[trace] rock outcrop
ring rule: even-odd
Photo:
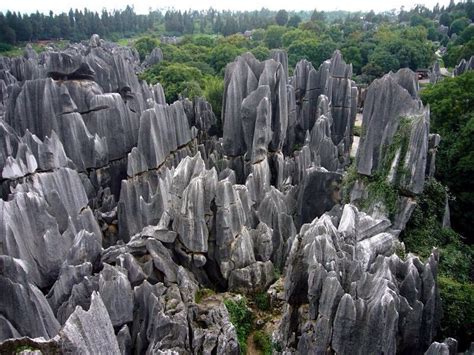
[[[436,282],[438,254],[435,250],[424,266],[418,258],[411,255],[404,260],[393,254],[395,236],[385,227],[368,232],[367,225],[377,225],[379,222],[358,211],[354,206],[345,205],[342,211],[332,211],[303,226],[293,243],[289,257],[285,283],[285,298],[288,303],[279,329],[276,335],[285,351],[304,353],[323,353],[330,349],[340,354],[349,354],[421,352],[428,347],[439,323],[440,304]]]
[[[418,83],[414,73],[406,69],[402,69],[395,74],[389,73],[382,78],[376,80],[369,86],[365,102],[362,126],[362,133],[356,158],[356,171],[358,175],[350,196],[351,201],[360,204],[369,204],[369,211],[386,214],[395,222],[394,229],[402,230],[409,219],[416,203],[414,197],[422,193],[425,179],[432,172],[436,152],[435,148],[439,143],[439,138],[429,135],[429,108],[425,108],[417,94]],[[377,187],[386,186],[387,193],[374,199],[370,196]]]
[[[453,71],[453,75],[456,76],[458,76],[466,72],[474,69],[474,56],[471,56],[469,60],[467,62],[465,59],[461,59],[461,60],[458,64]]]
[[[429,112],[418,99],[416,75],[408,70],[389,74],[368,88],[361,140],[351,187],[344,186],[357,104],[357,90],[352,78],[352,65],[346,64],[338,50],[316,70],[307,60],[300,61],[289,79],[287,53],[273,49],[268,60],[258,61],[251,53],[242,54],[226,67],[222,110],[223,138],[211,105],[201,97],[167,104],[161,84],[151,86],[139,79],[136,73],[162,60],[161,49],[155,49],[141,64],[137,51],[107,42],[95,35],[87,42],[37,54],[29,46],[21,58],[0,58],[0,288],[6,297],[0,297],[0,353],[24,346],[50,353],[196,353],[239,354],[239,338],[220,294],[200,299],[198,288],[252,294],[264,292],[283,272],[284,278],[283,320],[274,336],[284,353],[376,353],[441,352],[452,345],[431,343],[439,320],[439,299],[436,283],[438,254],[435,250],[425,265],[411,254],[404,261],[394,253],[399,237],[423,189],[424,177],[434,175],[436,149],[441,137],[429,134]],[[394,194],[389,201],[372,192],[370,183],[380,178]],[[354,204],[342,204],[347,189]]]

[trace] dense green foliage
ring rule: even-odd
[[[474,329],[474,285],[472,277],[472,265],[474,257],[474,248],[464,243],[462,237],[450,228],[444,228],[442,224],[446,200],[446,189],[442,184],[434,179],[430,179],[426,182],[423,194],[418,197],[418,203],[406,228],[400,237],[404,242],[408,251],[416,254],[425,259],[430,255],[433,247],[437,247],[440,253],[439,274],[438,280],[443,309],[440,339],[449,336],[454,337],[460,341],[460,349],[466,348],[473,336],[472,329]]]
[[[153,84],[157,82],[162,84],[167,99],[170,102],[178,101],[179,95],[193,99],[195,96],[202,96],[203,92],[201,86],[203,86],[204,81],[202,73],[199,69],[185,64],[180,64],[167,62],[163,62],[144,72],[141,77],[142,78]]]
[[[436,168],[436,176],[440,183],[432,181],[426,185],[425,190],[404,233],[404,240],[409,250],[417,253],[422,256],[427,256],[432,246],[437,246],[441,252],[439,285],[444,311],[444,317],[442,323],[442,336],[453,336],[461,341],[461,349],[467,347],[473,336],[474,322],[474,294],[473,271],[474,248],[471,240],[464,240],[461,236],[472,238],[471,224],[474,217],[474,184],[471,177],[474,172],[474,106],[474,72],[469,72],[457,77],[446,79],[436,85],[426,87],[421,93],[422,100],[431,107],[431,130],[441,135],[442,139],[437,153]],[[454,230],[458,231],[461,235],[448,228],[443,228],[441,224],[447,194],[441,184],[447,186],[450,196],[451,220]]]
[[[260,350],[262,354],[263,355],[271,355],[272,353],[272,345],[271,340],[269,335],[263,331],[259,330],[253,334],[253,338],[256,348]]]
[[[221,116],[222,98],[217,89],[221,88],[226,65],[245,52],[251,52],[259,61],[268,58],[271,49],[282,48],[288,52],[290,74],[299,59],[308,59],[316,67],[332,55],[335,49],[340,49],[347,61],[352,63],[356,82],[369,82],[391,70],[395,71],[402,67],[409,67],[413,69],[429,67],[433,61],[436,46],[442,35],[435,26],[442,16],[450,24],[457,18],[469,18],[470,3],[429,10],[419,5],[409,11],[402,11],[397,15],[391,12],[376,15],[372,12],[365,14],[356,13],[334,16],[330,13],[314,12],[310,14],[266,11],[235,13],[208,11],[193,13],[168,12],[154,24],[155,34],[184,34],[176,44],[159,43],[164,55],[164,62],[148,70],[141,76],[152,82],[161,81],[166,91],[167,99],[170,103],[180,95],[191,97],[203,94],[210,101],[217,117]],[[469,53],[471,26],[462,30],[455,43],[448,39],[449,45],[457,48],[448,51],[447,57],[457,59]],[[148,35],[135,41],[135,46],[143,58],[157,41]],[[188,32],[185,28],[190,26],[190,18],[193,22],[193,29]],[[178,73],[178,65],[184,73]]]
[[[268,294],[265,292],[261,292],[254,295],[254,301],[257,308],[258,309],[265,312],[270,310],[271,309],[270,304],[270,302]]]
[[[162,18],[162,13],[155,11],[151,12],[147,15],[139,15],[135,13],[132,7],[128,6],[123,10],[115,10],[111,12],[104,10],[100,14],[86,9],[82,10],[75,10],[71,9],[68,13],[54,14],[52,11],[47,15],[37,12],[28,15],[7,11],[6,14],[0,13],[0,42],[14,44],[18,41],[26,41],[47,40],[63,38],[74,41],[78,41],[88,38],[94,33],[112,38],[117,38],[145,32],[149,29]]]
[[[134,43],[134,46],[137,50],[142,61],[145,59],[146,55],[150,54],[153,49],[158,46],[159,42],[155,39],[150,37],[142,37]]]
[[[449,78],[433,86],[429,86],[420,93],[424,103],[430,105],[431,113],[431,131],[440,134],[442,139],[438,150],[436,164],[436,176],[439,181],[448,187],[455,198],[450,204],[452,211],[452,222],[454,229],[466,236],[472,235],[472,222],[474,218],[474,182],[473,178],[474,170],[474,73],[472,71],[455,78]]]
[[[241,353],[246,355],[247,343],[247,339],[252,330],[253,326],[253,316],[251,310],[247,307],[247,303],[245,298],[241,298],[240,300],[236,301],[229,299],[224,300],[224,303],[229,313],[231,322],[235,326],[240,346]]]
[[[452,278],[439,276],[438,280],[440,291],[440,295],[443,302],[443,312],[444,316],[442,322],[442,336],[447,336],[454,337],[460,341],[460,345],[459,349],[466,349],[474,336],[474,283],[470,282],[459,282]]]

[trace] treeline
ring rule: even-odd
[[[444,57],[447,66],[452,67],[462,58],[468,59],[474,52],[474,26],[470,25],[474,14],[474,7],[472,1],[441,7],[435,6],[432,10],[420,5],[408,10],[402,9],[399,13],[391,12],[376,14],[374,12],[341,14],[329,20],[330,13],[314,11],[303,16],[281,10],[272,14],[263,9],[259,24],[250,21],[255,17],[250,13],[233,14],[225,12],[209,12],[203,17],[197,17],[192,21],[178,12],[168,12],[164,18],[164,26],[167,31],[180,29],[166,25],[174,22],[181,23],[184,31],[185,23],[200,23],[194,27],[194,34],[185,34],[178,43],[172,45],[159,42],[159,36],[147,36],[134,43],[142,58],[155,46],[161,46],[166,60],[156,68],[151,69],[147,78],[170,82],[169,97],[175,99],[184,86],[202,82],[198,79],[208,75],[222,77],[224,66],[238,55],[248,51],[252,52],[258,59],[265,59],[271,49],[282,48],[288,52],[290,71],[297,61],[304,58],[311,61],[316,68],[326,59],[330,57],[335,49],[340,49],[348,62],[352,63],[356,82],[368,83],[390,71],[396,71],[404,66],[414,70],[431,67],[436,58],[435,51],[442,46],[448,47]],[[183,70],[179,77],[184,75],[183,86],[178,85],[175,90],[171,90],[180,81],[173,75],[165,75],[171,68],[175,73],[178,66],[182,69],[194,68],[195,70]],[[196,92],[199,85],[193,85],[191,91]],[[254,28],[249,33],[245,33],[244,28]],[[226,36],[214,36],[224,31]],[[242,25],[249,21],[247,27]],[[176,64],[170,68],[169,64]]]
[[[0,42],[12,45],[22,41],[30,41],[60,39],[67,39],[73,41],[79,41],[87,38],[96,33],[104,37],[117,36],[122,37],[144,32],[151,28],[164,16],[159,12],[151,12],[147,15],[139,15],[135,13],[132,7],[128,6],[123,10],[118,10],[111,12],[104,10],[100,13],[87,10],[75,10],[71,9],[68,13],[54,14],[52,11],[47,15],[38,12],[31,14],[22,14],[9,11],[4,14],[0,11]]]
[[[431,9],[418,5],[409,10],[391,11],[377,14],[373,12],[362,13],[307,11],[295,12],[262,10],[237,12],[209,10],[201,11],[183,11],[170,10],[166,12],[154,11],[139,16],[130,5],[125,10],[109,12],[105,10],[99,13],[86,10],[71,10],[67,13],[45,15],[40,13],[25,15],[13,12],[0,13],[0,52],[8,51],[14,43],[32,41],[58,39],[77,41],[89,38],[94,32],[107,39],[115,40],[146,35],[157,39],[162,35],[183,36],[210,35],[212,39],[207,39],[206,48],[194,48],[189,55],[179,56],[177,63],[198,62],[209,64],[215,57],[209,53],[209,46],[225,44],[227,52],[232,54],[248,50],[264,53],[273,48],[287,49],[291,68],[300,58],[306,58],[317,66],[337,48],[341,50],[347,61],[352,62],[357,81],[368,82],[390,70],[394,71],[406,66],[414,70],[429,67],[436,58],[434,54],[437,48],[444,47],[442,54],[446,66],[453,67],[463,58],[467,59],[474,54],[474,5],[472,0],[456,3],[452,1],[447,7],[436,6]],[[216,36],[234,37],[227,41],[215,41]],[[182,44],[190,42],[198,46],[203,44],[189,39]],[[206,60],[202,61],[203,53],[211,55]],[[194,58],[195,53],[201,54],[198,59]],[[221,70],[216,65],[216,75]]]
[[[110,39],[128,37],[154,29],[163,30],[163,34],[179,36],[185,34],[201,33],[230,35],[236,33],[258,28],[265,28],[274,23],[276,12],[265,9],[257,11],[232,12],[228,11],[218,11],[211,9],[204,11],[179,11],[171,10],[164,13],[157,11],[152,11],[145,15],[136,14],[133,7],[128,6],[123,10],[116,10],[112,12],[104,10],[100,13],[88,10],[70,9],[68,13],[54,14],[51,10],[48,16],[42,13],[23,14],[9,11],[5,13],[0,12],[0,42],[12,45],[21,42],[42,40],[67,39],[73,41],[83,40],[95,33]],[[310,12],[300,12],[293,15],[296,24],[310,16]]]
[[[263,9],[256,11],[235,12],[227,11],[217,11],[213,9],[199,12],[197,11],[190,12],[172,11],[167,11],[164,16],[164,26],[167,34],[179,35],[199,33],[216,34],[221,34],[225,36],[258,28],[265,28],[275,23],[275,16],[276,12],[267,9]]]

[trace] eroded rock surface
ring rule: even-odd
[[[137,72],[162,60],[162,52],[156,48],[141,64],[137,52],[102,40],[96,34],[87,42],[37,54],[29,47],[21,58],[0,60],[0,284],[5,297],[0,298],[0,351],[27,345],[45,352],[94,353],[238,354],[240,350],[237,333],[221,297],[210,297],[199,303],[198,288],[252,294],[264,292],[281,274],[283,320],[274,336],[285,353],[324,353],[329,350],[343,354],[414,352],[442,353],[451,343],[431,345],[440,315],[436,278],[438,255],[435,250],[425,265],[411,254],[404,261],[394,254],[395,246],[423,188],[424,178],[434,174],[436,149],[441,137],[429,134],[429,113],[418,100],[416,75],[407,69],[388,75],[369,86],[364,112],[363,133],[356,164],[356,180],[348,193],[354,204],[342,204],[342,183],[349,158],[358,95],[350,64],[346,64],[338,50],[316,70],[309,61],[300,60],[289,79],[287,54],[281,50],[272,50],[270,59],[261,62],[248,52],[226,66],[222,110],[223,137],[218,137],[218,122],[209,103],[202,98],[167,103],[160,83],[152,86],[138,79]],[[366,181],[379,176],[396,191],[396,209],[391,213],[379,197],[361,209],[355,206],[372,192]]]

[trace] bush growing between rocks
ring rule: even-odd
[[[472,280],[472,264],[474,253],[474,247],[463,243],[463,237],[450,228],[443,227],[442,223],[446,198],[446,188],[439,182],[434,179],[428,179],[425,184],[424,191],[418,198],[418,203],[406,228],[401,234],[401,238],[405,244],[408,252],[414,253],[424,259],[428,257],[433,247],[439,248],[440,254],[439,272],[438,281],[443,310],[443,317],[441,321],[441,329],[440,340],[444,337],[453,337],[460,341],[459,349],[467,348],[473,336],[474,322],[474,284]]]
[[[197,291],[195,295],[195,302],[198,304],[202,302],[202,300],[210,296],[215,294],[215,291],[207,288],[202,288]]]
[[[256,294],[254,299],[256,307],[260,310],[265,312],[270,310],[270,301],[268,296],[265,292],[261,292]]]
[[[241,352],[241,354],[246,354],[247,346],[246,342],[248,337],[252,330],[253,326],[253,316],[251,310],[247,306],[247,301],[244,297],[238,300],[227,299],[223,301],[229,313],[231,323],[235,326],[237,334]]]
[[[256,347],[261,351],[263,355],[271,355],[272,353],[272,345],[271,340],[269,335],[263,331],[259,330],[260,331],[256,331],[253,335],[253,339]]]

